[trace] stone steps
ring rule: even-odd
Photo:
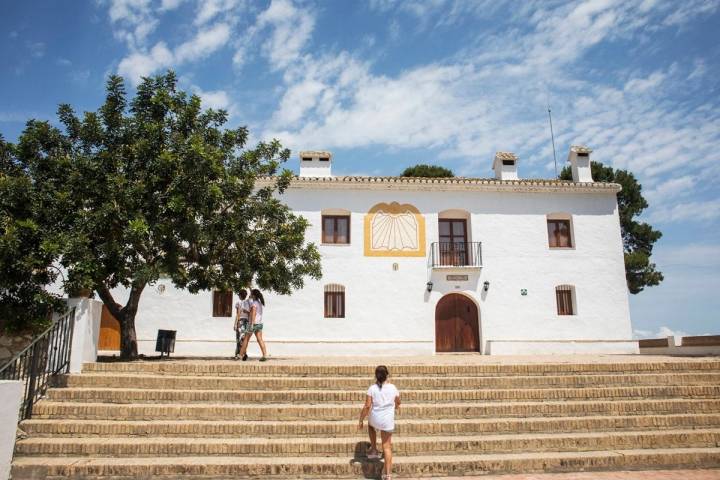
[[[194,476],[204,478],[240,477],[329,478],[378,478],[383,464],[379,461],[368,461],[363,458],[303,457],[266,457],[210,456],[184,457],[181,462],[175,457],[142,458],[56,457],[21,457],[14,459],[13,478],[82,478],[105,477],[121,478],[154,477],[186,478]],[[720,447],[701,448],[640,449],[605,451],[520,453],[473,455],[397,456],[394,460],[394,472],[398,477],[417,476],[463,475],[493,472],[536,472],[543,471],[568,472],[588,470],[655,468],[705,467],[720,466]]]
[[[344,437],[357,435],[357,420],[327,421],[317,420],[263,421],[207,420],[203,421],[173,420],[130,421],[126,420],[74,420],[70,419],[48,420],[33,419],[23,422],[23,430],[34,437],[99,437],[110,438],[119,436],[166,437],[238,437],[249,438],[261,436],[272,437]],[[662,430],[673,429],[720,428],[720,413],[710,414],[687,413],[666,415],[654,414],[649,415],[511,418],[397,420],[396,427],[399,439],[405,435],[423,436],[513,433],[592,432],[619,431],[642,429]]]
[[[197,420],[207,420],[221,418],[231,418],[241,420],[295,420],[309,418],[327,420],[342,420],[358,416],[359,405],[326,403],[315,405],[282,404],[256,405],[232,404],[122,404],[43,401],[37,404],[32,415],[36,418],[117,419],[143,419],[147,420],[183,418]],[[681,413],[689,411],[700,413],[720,413],[720,399],[686,400],[682,399],[648,400],[521,402],[460,402],[437,404],[404,404],[398,418],[430,418],[434,419],[451,418],[560,416],[569,415],[614,414]]]
[[[567,363],[473,364],[392,364],[392,376],[484,376],[576,374],[620,373],[624,374],[641,373],[659,373],[666,374],[680,372],[703,372],[716,373],[720,372],[720,360],[704,360],[696,361],[684,360],[680,361],[650,362],[644,361],[633,362],[583,363]],[[318,365],[271,363],[260,364],[252,362],[216,361],[137,362],[125,363],[102,362],[85,364],[83,372],[124,373],[139,373],[188,375],[236,376],[313,377],[335,376],[371,378],[379,360],[369,364],[347,362],[343,364],[316,364]]]
[[[369,444],[366,437],[355,434],[355,438],[278,438],[274,439],[229,437],[223,438],[175,438],[171,437],[139,438],[31,438],[19,441],[15,450],[19,455],[64,456],[109,456],[113,457],[130,456],[138,457],[157,456],[212,456],[225,455],[258,457],[279,455],[288,456],[365,456]],[[505,435],[477,435],[422,437],[400,436],[392,443],[395,455],[489,454],[493,453],[571,451],[591,451],[625,449],[681,448],[703,448],[709,445],[720,446],[720,429],[684,430],[543,434]]]
[[[108,388],[64,388],[48,390],[47,398],[52,401],[68,401],[114,403],[216,403],[315,403],[324,402],[357,404],[363,402],[366,395],[366,391],[290,390],[258,390],[254,391],[232,390],[175,390]],[[402,397],[405,402],[503,401],[552,400],[600,400],[646,398],[713,398],[720,397],[720,385],[704,385],[700,386],[610,387],[566,388],[481,390],[476,389],[438,390],[403,390]]]
[[[250,390],[276,390],[283,389],[302,390],[307,389],[366,390],[372,374],[362,377],[293,377],[247,376],[237,372],[238,377],[214,375],[182,375],[162,373],[84,373],[80,375],[68,375],[60,377],[57,386],[80,388],[137,388],[185,390],[189,389]],[[597,386],[609,386],[720,385],[720,365],[717,372],[666,373],[588,374],[544,375],[488,376],[404,376],[394,377],[393,381],[399,389],[465,389],[573,388]]]
[[[332,365],[324,359],[304,364],[297,362],[178,361],[88,364],[83,374],[63,376],[35,407],[33,418],[19,425],[29,436],[17,442],[12,478],[240,478],[255,477],[306,478],[377,478],[383,461],[368,461],[366,434],[357,430],[357,418],[367,387],[371,384],[374,365],[353,361]],[[471,357],[453,357],[416,365],[391,363],[391,381],[400,388],[403,404],[398,414],[394,442],[396,476],[409,477],[521,472],[696,467],[720,467],[720,360],[614,361],[609,357],[600,362],[491,364]]]

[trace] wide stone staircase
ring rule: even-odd
[[[67,375],[37,404],[33,418],[19,425],[29,436],[17,442],[12,478],[150,478],[199,477],[378,478],[383,462],[366,459],[367,433],[357,429],[357,417],[375,366],[350,360],[336,364],[294,364],[195,360],[87,364],[82,375]],[[393,441],[396,478],[514,472],[720,467],[720,360],[615,362],[610,358],[604,363],[459,364],[389,364],[392,382],[400,389],[402,401]]]

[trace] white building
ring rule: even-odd
[[[455,178],[333,177],[330,152],[300,152],[300,174],[282,197],[285,203],[311,222],[307,239],[317,244],[322,255],[323,280],[307,282],[305,288],[290,296],[266,295],[264,335],[271,355],[416,354],[467,350],[487,354],[543,353],[638,353],[632,338],[616,195],[620,185],[592,182],[588,148],[572,146],[568,159],[572,167],[573,181],[518,179],[516,155],[499,151],[494,160],[495,179]],[[231,306],[235,301],[222,292],[207,292],[195,295],[174,288],[169,281],[161,281],[144,291],[136,321],[140,353],[153,354],[157,329],[177,330],[176,355],[232,355],[235,347]],[[105,343],[112,334],[111,320],[104,318]]]

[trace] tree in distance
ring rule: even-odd
[[[645,287],[658,285],[664,278],[662,273],[656,270],[656,265],[650,262],[654,243],[661,238],[662,232],[653,229],[648,223],[640,222],[634,219],[649,205],[642,195],[642,187],[633,174],[625,170],[614,169],[599,162],[591,162],[591,171],[594,181],[614,183],[620,184],[622,188],[617,197],[622,238],[624,250],[624,259],[628,289],[633,295],[641,292]],[[571,168],[567,166],[561,171],[560,180],[572,180]]]
[[[292,173],[280,167],[291,155],[276,139],[247,150],[248,128],[226,129],[227,111],[202,108],[200,97],[178,90],[175,73],[170,72],[143,80],[129,104],[122,77],[112,76],[107,80],[105,102],[97,111],[78,116],[69,105],[60,105],[58,113],[62,131],[47,122],[29,121],[18,142],[17,155],[38,190],[38,208],[46,212],[45,227],[59,245],[57,259],[68,272],[65,290],[89,289],[94,290],[120,324],[122,360],[138,357],[135,321],[141,295],[146,287],[166,275],[178,287],[194,293],[210,289],[236,290],[254,283],[260,288],[286,294],[303,285],[305,277],[321,278],[320,256],[314,244],[304,241],[308,222],[290,211],[278,198],[290,184]],[[116,298],[118,286],[126,288],[125,298]]]
[[[442,178],[455,177],[452,171],[446,168],[440,166],[421,164],[420,164],[406,168],[401,175],[403,177],[433,177]]]

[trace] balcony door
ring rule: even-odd
[[[439,249],[441,265],[452,266],[464,266],[469,264],[467,238],[467,223],[466,219],[439,219]]]
[[[435,319],[436,333],[436,352],[479,352],[480,342],[478,309],[474,302],[463,294],[448,294],[441,298],[436,307]]]

